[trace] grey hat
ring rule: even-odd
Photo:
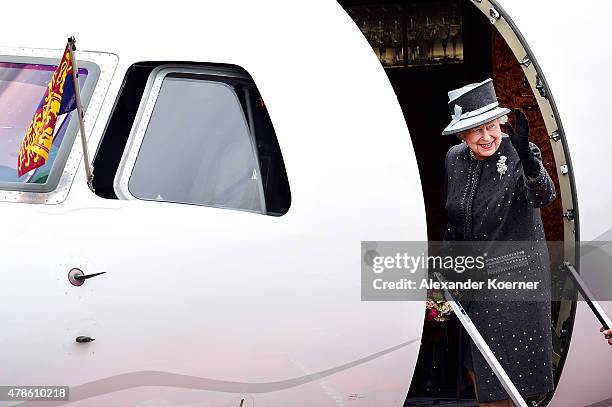
[[[490,78],[480,83],[467,85],[459,89],[451,90],[448,94],[449,100],[448,104],[452,120],[442,133],[443,135],[454,134],[478,126],[510,113],[510,109],[499,107],[492,79]]]

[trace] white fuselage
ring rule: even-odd
[[[178,3],[165,6],[142,2],[85,3],[56,9],[41,1],[4,4],[0,46],[57,49],[59,58],[66,36],[75,35],[81,49],[115,54],[119,59],[98,112],[87,111],[88,145],[93,154],[100,142],[128,67],[140,61],[182,61],[231,63],[247,69],[264,98],[279,141],[291,189],[292,206],[284,216],[274,217],[223,209],[161,202],[106,200],[88,190],[82,161],[71,182],[65,200],[56,204],[0,202],[2,265],[0,269],[0,385],[70,385],[72,406],[239,406],[242,399],[245,406],[403,406],[417,358],[424,317],[424,302],[361,302],[360,271],[360,241],[427,240],[424,203],[416,160],[402,112],[385,73],[356,26],[335,1],[295,3],[275,1]],[[612,147],[608,124],[612,83],[608,73],[612,60],[605,24],[592,20],[593,10],[558,3],[509,0],[502,3],[521,29],[546,75],[566,132],[576,178],[582,240],[612,237],[612,201],[606,195],[612,188],[608,155]],[[581,302],[578,309],[570,352],[552,406],[581,406],[611,397],[607,375],[591,370],[597,366],[604,370],[612,363],[612,353],[599,334],[596,320]],[[66,274],[74,266],[88,273],[107,272],[78,287],[70,285]],[[85,345],[74,342],[82,334],[96,339]],[[610,302],[601,304],[612,314]]]

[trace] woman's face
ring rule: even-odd
[[[499,118],[478,127],[470,129],[460,133],[459,136],[468,146],[477,159],[483,159],[492,155],[497,151],[501,143],[502,135]]]

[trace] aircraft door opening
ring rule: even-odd
[[[428,237],[430,241],[442,240],[447,221],[444,203],[444,168],[445,154],[458,140],[454,137],[440,134],[448,122],[447,92],[469,83],[478,83],[487,78],[493,78],[500,106],[521,108],[529,120],[531,141],[541,149],[544,166],[555,184],[557,199],[540,211],[547,241],[565,242],[562,250],[550,253],[551,273],[556,270],[566,261],[576,265],[577,259],[574,242],[579,240],[578,215],[571,163],[558,113],[542,72],[525,41],[503,9],[494,1],[473,2],[468,0],[406,1],[389,2],[370,0],[338,0],[366,38],[385,70],[403,111],[415,151],[419,168],[427,217]],[[443,322],[425,321],[419,358],[405,405],[428,401],[453,401],[459,405],[475,405],[473,388],[461,368],[460,355],[465,333],[457,320],[452,318]],[[558,383],[569,346],[576,304],[575,299],[551,302],[551,321],[553,336],[553,356],[554,382]],[[552,397],[553,391],[526,400],[544,406]]]

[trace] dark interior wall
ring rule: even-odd
[[[446,222],[446,216],[443,187],[444,177],[444,163],[446,153],[451,146],[458,143],[456,136],[442,136],[441,132],[450,121],[450,113],[447,106],[448,98],[447,92],[470,83],[479,82],[491,76],[492,70],[490,24],[474,6],[462,4],[463,22],[464,63],[455,64],[387,70],[390,81],[396,93],[406,119],[416,156],[420,174],[427,213],[428,239],[433,241],[442,240]]]

